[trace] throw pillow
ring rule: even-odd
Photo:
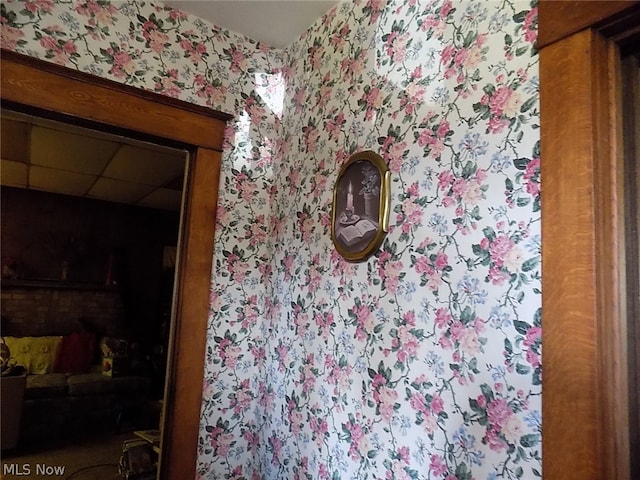
[[[28,374],[42,374],[51,373],[56,356],[62,337],[58,336],[46,336],[42,337],[4,337],[13,358],[15,358],[17,364],[24,366]]]
[[[73,333],[63,337],[55,361],[53,369],[54,373],[86,373],[90,368],[94,357],[95,345],[95,335],[90,333]]]

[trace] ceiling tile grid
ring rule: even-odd
[[[183,179],[187,156],[187,152],[132,141],[118,137],[109,137],[103,133],[84,130],[3,110],[0,143],[1,158],[0,171],[0,183],[4,186],[26,188],[165,210],[179,210],[181,206]]]

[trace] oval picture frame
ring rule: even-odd
[[[354,153],[340,170],[334,187],[332,208],[331,237],[337,251],[348,261],[353,262],[364,261],[380,247],[388,231],[390,208],[390,172],[382,157],[372,150]]]

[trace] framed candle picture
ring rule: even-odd
[[[382,157],[372,151],[362,151],[352,155],[340,170],[334,189],[331,234],[333,242],[338,252],[347,260],[353,262],[365,260],[379,248],[387,232],[390,207],[390,172]]]

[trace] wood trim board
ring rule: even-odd
[[[621,150],[620,39],[627,38],[626,24],[618,8],[624,3],[624,14],[631,18],[638,13],[638,2],[542,2],[539,19],[543,47],[540,52],[542,214],[543,408],[543,470],[545,480],[572,480],[631,479],[629,444],[629,391],[627,327],[625,309],[624,264],[624,173]],[[559,3],[585,8],[567,17],[549,5]],[[545,37],[552,24],[556,29],[554,38]]]
[[[639,4],[638,0],[539,0],[539,32],[536,46],[541,49],[570,35],[597,25],[606,25],[616,21],[625,16]]]

